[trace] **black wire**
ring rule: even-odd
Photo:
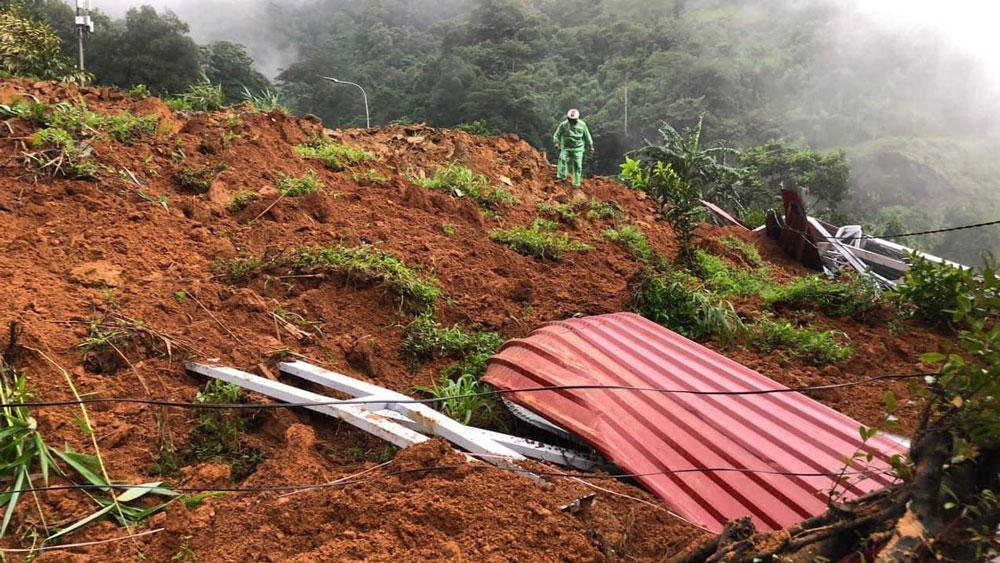
[[[740,468],[695,468],[639,473],[601,474],[575,474],[555,471],[543,472],[514,467],[502,467],[490,465],[443,465],[437,466],[398,470],[350,480],[337,480],[328,483],[247,487],[172,487],[150,484],[114,484],[108,485],[86,484],[57,485],[0,491],[4,495],[73,490],[96,490],[163,489],[179,493],[255,493],[278,492],[335,488],[366,482],[379,478],[421,473],[456,470],[462,468],[477,470],[498,470],[521,474],[530,474],[542,477],[562,477],[589,480],[614,480],[687,473],[746,473],[800,477],[830,477],[889,474],[892,470],[817,472],[797,472]]]
[[[808,234],[800,230],[785,225],[778,227],[784,230],[794,232],[804,236],[814,236],[818,238],[829,240],[835,240],[843,243],[847,243],[861,239],[889,239],[910,237],[942,233],[984,227],[1000,224],[1000,220],[996,220],[989,222],[953,227],[924,231],[905,233],[892,234],[877,236],[862,234],[857,236],[845,238],[838,238],[834,236],[827,237],[817,234]]]
[[[309,407],[318,406],[380,404],[433,404],[452,400],[523,393],[578,390],[618,390],[693,395],[748,396],[830,390],[862,385],[882,380],[894,380],[920,378],[939,375],[936,373],[917,373],[913,374],[892,374],[875,376],[861,380],[843,383],[800,387],[737,391],[712,391],[616,385],[565,385],[493,390],[452,396],[421,399],[357,399],[302,402],[262,403],[235,403],[219,404],[134,398],[97,398],[74,400],[31,402],[0,403],[0,408],[37,408],[100,404],[136,404],[198,410],[256,409]]]

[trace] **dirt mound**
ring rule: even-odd
[[[39,125],[15,117],[0,133],[7,157],[0,165],[0,325],[18,321],[26,351],[16,365],[44,400],[71,398],[60,368],[65,368],[81,392],[106,397],[158,397],[193,401],[201,381],[183,371],[186,358],[213,358],[273,378],[275,360],[293,355],[402,391],[434,381],[443,359],[416,366],[403,352],[404,327],[414,317],[382,283],[316,270],[296,270],[287,264],[295,249],[370,246],[401,258],[423,276],[434,276],[443,295],[436,319],[517,337],[548,320],[624,310],[629,300],[628,283],[641,267],[629,252],[600,234],[624,220],[641,226],[655,251],[674,255],[674,237],[645,196],[604,178],[587,179],[579,193],[552,184],[553,171],[543,156],[514,136],[487,138],[421,126],[327,132],[332,140],[379,157],[339,169],[302,156],[294,147],[313,143],[323,131],[318,121],[238,107],[210,114],[176,114],[156,99],[131,100],[118,91],[9,80],[0,84],[0,101],[81,102],[100,114],[157,115],[159,127],[133,144],[91,138],[89,158],[97,164],[96,180],[55,177],[24,156],[36,149],[30,138]],[[212,498],[189,510],[178,502],[152,523],[168,531],[110,548],[122,561],[135,559],[136,545],[159,561],[189,549],[201,560],[482,559],[554,560],[663,559],[700,532],[645,503],[601,491],[591,512],[565,513],[558,508],[595,491],[578,482],[557,478],[546,488],[511,473],[469,465],[434,443],[401,455],[357,484],[296,494],[236,494]],[[384,443],[308,412],[267,411],[250,424],[247,444],[267,457],[241,486],[327,482],[371,467],[358,461],[381,459]],[[850,335],[860,350],[850,362],[821,369],[779,355],[729,349],[725,353],[787,385],[838,382],[873,374],[915,372],[914,357],[937,346],[940,337],[916,327],[901,338],[878,326],[820,318]],[[182,448],[197,415],[133,405],[95,405],[90,414],[110,475],[121,482],[147,482],[166,451]],[[559,231],[595,248],[551,261],[523,256],[489,239],[494,228],[531,224],[541,213],[537,204],[575,204],[580,217],[559,224]],[[521,201],[491,209],[413,183],[453,161],[466,165]],[[879,420],[884,389],[909,397],[904,383],[888,383],[880,388],[829,393],[817,398],[871,425]],[[51,444],[68,442],[78,451],[91,452],[89,441],[66,408],[38,411],[39,427]],[[63,493],[39,496],[50,521],[71,521],[87,513],[83,495]],[[171,482],[214,483],[228,479],[214,467],[179,468]],[[290,196],[281,183],[310,173],[326,187],[303,197]],[[105,521],[72,536],[73,541],[114,537],[122,530]],[[706,236],[737,235],[756,243],[769,261],[778,256],[767,240],[707,226]],[[451,470],[388,475],[426,462],[457,466]],[[620,209],[625,219],[585,213],[591,202]],[[632,486],[601,482],[602,487],[647,501],[650,497]],[[107,560],[108,546],[79,550],[94,560]],[[38,521],[26,508],[14,520],[23,530]],[[780,258],[774,266],[790,278],[803,272]],[[916,404],[905,407],[900,417],[911,422]],[[7,534],[10,546],[23,540]]]

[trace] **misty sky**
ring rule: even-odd
[[[945,4],[938,0],[827,0],[832,3],[851,4],[858,12],[888,28],[926,29],[943,33],[954,41],[958,47],[983,61],[996,79],[1000,79],[1000,35],[995,29],[1000,17],[1000,2],[993,0],[952,0]],[[286,4],[300,3],[305,0],[146,0],[93,0],[96,8],[115,17],[121,17],[128,8],[149,3],[158,9],[169,8],[191,27],[192,36],[199,42],[226,39],[245,44],[263,71],[272,77],[283,64],[291,63],[292,53],[281,49],[266,38],[269,28],[266,21],[255,21],[256,18],[266,18],[266,5],[271,1]]]

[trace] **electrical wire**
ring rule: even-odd
[[[440,465],[434,466],[396,470],[351,480],[342,479],[323,483],[262,486],[252,487],[177,487],[168,489],[174,492],[190,494],[205,493],[260,493],[331,489],[367,482],[382,478],[415,474],[457,470],[463,467],[474,470],[497,470],[546,477],[574,478],[588,480],[617,480],[677,474],[698,473],[719,473],[728,472],[797,477],[823,477],[838,478],[842,476],[866,476],[891,474],[891,469],[868,470],[864,471],[800,472],[769,470],[745,468],[693,468],[637,473],[595,474],[575,474],[558,471],[537,471],[514,467],[504,467],[489,465]],[[70,484],[16,489],[1,491],[5,495],[77,490],[106,490],[110,488],[120,490],[167,489],[163,485],[151,484]]]
[[[876,236],[864,234],[851,237],[840,238],[833,236],[828,237],[817,234],[807,233],[801,230],[790,227],[786,225],[779,225],[780,229],[796,233],[808,239],[809,236],[822,239],[838,241],[846,244],[856,240],[869,239],[890,239],[911,237],[950,232],[984,227],[996,225],[1000,225],[1000,220],[986,222],[975,224],[931,230],[906,233],[891,234]]]
[[[886,374],[849,382],[833,384],[784,388],[729,391],[711,390],[674,389],[620,385],[603,385],[593,384],[546,386],[494,390],[451,396],[420,399],[356,399],[302,402],[260,403],[210,403],[188,402],[153,399],[111,397],[74,400],[0,403],[0,408],[40,408],[98,404],[135,404],[197,410],[220,410],[290,408],[342,405],[389,404],[432,404],[459,399],[489,397],[525,393],[590,390],[628,391],[701,396],[746,396],[823,391],[857,386],[885,380],[896,380],[935,377],[938,373],[914,373],[910,374]]]

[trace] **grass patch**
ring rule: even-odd
[[[555,223],[538,217],[530,227],[516,226],[510,229],[496,229],[490,235],[491,240],[506,245],[516,252],[542,260],[547,259],[558,260],[566,251],[576,251],[589,250],[594,247],[578,241],[571,241],[568,234],[564,233],[560,235],[555,233],[557,227]]]
[[[738,255],[749,265],[756,268],[767,268],[766,264],[760,255],[756,246],[736,237],[723,237],[721,240],[723,247],[728,251]]]
[[[229,167],[224,161],[214,166],[205,166],[197,168],[185,168],[176,173],[174,178],[179,188],[200,194],[208,192],[212,183],[219,174]]]
[[[468,333],[459,324],[444,328],[436,321],[432,312],[428,311],[420,315],[406,327],[406,335],[403,346],[404,353],[417,360],[428,360],[438,358],[464,358],[470,354],[486,353],[487,357],[495,351],[504,339],[496,332],[482,332]]]
[[[57,128],[46,128],[35,132],[29,137],[29,141],[34,151],[25,153],[26,157],[33,162],[41,170],[50,172],[53,176],[57,176],[73,179],[96,179],[98,175],[98,165],[91,157],[90,150],[82,147],[65,129]]]
[[[619,220],[624,218],[624,212],[620,205],[615,201],[603,202],[592,198],[589,203],[589,209],[586,215],[588,219],[596,220],[607,219]]]
[[[383,184],[390,182],[391,178],[380,174],[376,169],[370,168],[363,173],[353,172],[352,175],[352,180],[359,185],[364,186]]]
[[[723,347],[748,334],[745,324],[736,313],[731,303],[722,299],[715,299],[706,291],[688,289],[697,284],[697,279],[677,270],[665,270],[657,273],[645,268],[631,282],[633,296],[630,307],[633,312],[691,339],[702,341],[714,336]]]
[[[374,156],[361,150],[346,146],[332,143],[323,138],[307,145],[298,145],[293,148],[294,152],[303,158],[309,160],[319,160],[327,167],[335,171],[340,171],[358,163],[375,160]]]
[[[236,283],[244,281],[249,278],[250,274],[259,268],[260,262],[256,257],[238,257],[226,260],[220,259],[215,260],[212,265],[212,270],[225,276],[231,282]]]
[[[306,271],[318,268],[331,268],[340,271],[348,276],[357,276],[366,281],[384,284],[403,299],[427,306],[432,305],[442,294],[435,278],[421,275],[417,270],[408,266],[397,256],[379,250],[368,244],[353,248],[305,248],[295,251],[291,258],[293,268],[300,271]]]
[[[631,225],[627,225],[616,229],[609,229],[604,232],[604,236],[610,240],[620,244],[627,248],[633,256],[644,263],[648,263],[653,257],[653,252],[644,233],[637,227]]]
[[[851,275],[841,280],[830,280],[816,275],[812,275],[798,280],[788,285],[770,288],[760,293],[765,307],[777,305],[800,305],[806,303],[816,303],[825,314],[837,317],[857,317],[875,309],[879,295],[879,290],[874,280],[867,276]]]
[[[311,171],[299,178],[283,174],[275,184],[280,194],[286,197],[300,197],[319,190],[324,190],[326,186],[323,182],[319,180],[315,172]]]
[[[419,178],[411,177],[412,182],[429,189],[446,192],[455,197],[467,197],[475,202],[480,206],[494,209],[502,205],[515,205],[521,202],[507,190],[493,186],[487,176],[475,173],[467,167],[459,163],[453,162],[442,167],[432,176],[428,178]]]
[[[695,258],[698,274],[712,293],[720,297],[734,296],[739,297],[745,297],[751,295],[758,295],[764,292],[774,290],[777,286],[766,269],[758,269],[752,272],[730,267],[722,259],[701,250],[695,250]]]
[[[803,359],[817,365],[823,365],[845,361],[853,357],[853,347],[846,333],[834,330],[821,331],[808,327],[801,327],[784,320],[775,320],[769,317],[764,317],[752,324],[750,342],[753,347],[764,352],[780,349],[789,357],[795,359]]]
[[[255,93],[245,86],[244,87],[242,93],[243,100],[250,105],[256,110],[262,112],[270,112],[276,110],[289,114],[288,108],[281,103],[279,94],[268,87]]]

